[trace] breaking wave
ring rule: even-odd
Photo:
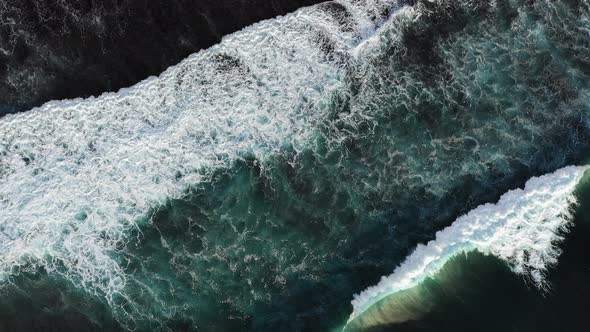
[[[460,254],[472,251],[493,255],[507,262],[515,273],[528,275],[536,285],[543,288],[544,280],[543,276],[548,267],[556,263],[561,249],[556,245],[562,238],[562,234],[567,228],[571,219],[571,209],[575,201],[574,190],[587,167],[568,166],[553,173],[530,179],[523,188],[510,191],[504,194],[496,204],[484,204],[458,218],[452,225],[437,233],[436,238],[425,245],[419,245],[391,275],[383,277],[379,283],[354,296],[353,305],[354,311],[350,317],[349,322],[361,315],[370,307],[386,297],[416,286],[422,281],[435,275],[452,258]]]
[[[372,34],[392,6],[392,1],[334,2],[335,11],[303,9],[294,14],[256,24],[224,39],[220,44],[190,57],[178,65],[170,68],[157,78],[150,78],[130,88],[96,98],[52,102],[22,114],[10,115],[0,120],[0,241],[0,280],[6,280],[11,274],[40,267],[62,275],[91,292],[111,298],[127,284],[124,269],[113,257],[127,243],[126,236],[149,211],[170,199],[180,198],[187,187],[207,180],[214,169],[231,167],[236,160],[253,157],[263,161],[267,155],[280,155],[286,146],[299,149],[308,142],[318,124],[331,110],[326,104],[330,94],[342,87],[346,69],[354,60],[352,52],[359,42]]]

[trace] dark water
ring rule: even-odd
[[[351,1],[364,16],[338,5],[316,7],[275,25],[261,25],[187,61],[166,76],[123,94],[82,102],[49,104],[43,111],[10,116],[0,122],[0,195],[3,292],[0,313],[6,330],[51,330],[324,331],[342,326],[352,311],[351,297],[390,273],[418,244],[427,241],[459,216],[525,183],[528,179],[573,164],[583,164],[588,157],[590,49],[587,36],[589,10],[583,2],[500,0],[494,2],[412,2],[414,12],[391,16],[402,4]],[[544,312],[575,295],[572,280],[587,281],[583,262],[584,222],[577,221],[557,270],[551,273],[552,290],[544,296],[493,258],[474,254],[457,258],[446,268],[444,281],[428,281],[422,289],[428,304],[415,295],[414,320],[385,329],[437,331],[530,328],[537,310]],[[104,41],[114,55],[95,59],[91,47],[80,52],[81,66],[88,61],[114,61],[97,67],[96,77],[106,77],[104,68],[120,68],[120,82],[133,81],[149,70],[161,70],[164,62],[182,55],[175,46],[183,43],[149,22],[153,16],[190,26],[199,14],[171,5],[148,15],[136,15],[153,3],[111,18],[114,23],[150,26],[135,33],[153,35],[153,44],[132,34],[107,34]],[[80,70],[68,65],[68,73],[82,80],[76,86],[108,91],[108,79],[100,78],[101,86],[84,83]],[[46,92],[32,85],[31,91],[47,96],[61,89]],[[148,51],[137,53],[131,45],[143,45]],[[185,48],[186,53],[198,49],[196,41]],[[27,311],[27,318],[10,314]],[[30,51],[33,58],[45,53]],[[198,38],[192,31],[185,39]]]
[[[129,86],[152,75],[156,75],[193,53],[217,43],[225,35],[236,31],[255,22],[291,12],[300,7],[322,2],[319,0],[167,0],[163,1],[141,0],[66,0],[62,1],[44,0],[4,0],[0,5],[0,115],[27,110],[51,100],[95,96]]]
[[[80,293],[78,289],[60,279],[49,276],[43,270],[35,274],[21,274],[13,280],[14,284],[5,286],[0,301],[0,330],[5,331],[64,331],[68,330],[83,331],[122,331],[120,325],[114,318],[110,309],[106,303],[99,300]]]

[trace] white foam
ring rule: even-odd
[[[212,170],[230,166],[246,154],[264,160],[267,155],[282,153],[284,146],[291,145],[296,149],[305,144],[329,109],[324,101],[332,91],[344,88],[345,64],[329,60],[316,42],[319,33],[330,38],[336,53],[350,56],[352,49],[363,40],[358,37],[367,31],[375,31],[375,23],[371,19],[371,12],[392,6],[393,0],[342,1],[351,10],[356,26],[356,31],[344,32],[330,15],[316,7],[304,8],[290,15],[259,23],[224,38],[220,44],[192,56],[166,71],[158,78],[152,77],[130,88],[95,98],[50,102],[37,109],[0,119],[0,274],[0,280],[7,280],[12,273],[41,265],[51,272],[60,273],[88,290],[110,297],[125,286],[125,270],[113,257],[129,231],[142,216],[168,198],[178,198],[188,186],[207,180]]]
[[[462,253],[476,250],[485,254],[491,254],[507,262],[514,272],[529,275],[537,285],[542,286],[544,281],[543,275],[549,266],[557,262],[560,251],[555,243],[562,239],[561,234],[570,222],[572,205],[575,201],[574,190],[587,167],[568,166],[553,173],[530,179],[524,189],[517,189],[505,193],[496,204],[487,204],[479,206],[465,215],[458,218],[452,225],[437,233],[436,238],[425,245],[419,245],[391,275],[383,277],[379,283],[354,296],[352,303],[353,309],[349,322],[382,299],[397,292],[416,286],[427,277],[434,276],[450,258]]]

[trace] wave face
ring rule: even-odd
[[[436,275],[428,277],[417,286],[391,295],[374,305],[347,325],[346,331],[364,330],[377,331],[428,331],[451,332],[474,331],[491,332],[502,330],[507,326],[520,331],[548,331],[563,330],[574,331],[583,330],[585,325],[585,309],[590,301],[587,281],[590,275],[587,269],[589,258],[580,254],[585,252],[590,234],[588,177],[587,172],[575,189],[576,202],[571,221],[571,228],[564,235],[564,240],[558,243],[562,251],[558,265],[553,265],[545,274],[544,279],[547,284],[542,291],[534,286],[528,277],[512,271],[506,261],[495,256],[474,251],[452,257]]]
[[[175,0],[170,1],[134,0],[81,1],[75,0],[51,1],[40,0],[19,1],[7,0],[0,4],[0,114],[24,111],[54,99],[85,97],[119,89],[161,72],[166,68],[179,62],[190,54],[219,42],[222,36],[229,34],[255,22],[291,12],[298,8],[322,2],[318,0],[228,1],[197,1]]]
[[[523,189],[518,189],[505,193],[496,204],[485,204],[458,218],[452,225],[437,233],[435,239],[425,245],[419,245],[413,253],[390,275],[382,278],[378,284],[367,289],[355,296],[352,302],[354,310],[349,321],[353,320],[377,302],[387,297],[416,286],[428,277],[435,276],[452,257],[472,251],[493,255],[506,261],[515,273],[528,275],[541,288],[544,282],[544,274],[549,266],[557,263],[557,258],[561,252],[556,243],[563,239],[562,234],[566,229],[571,219],[572,206],[575,202],[574,190],[587,167],[570,166],[549,174],[529,180]]]
[[[331,2],[299,10],[291,15],[256,24],[226,38],[218,45],[193,55],[156,78],[146,80],[133,87],[95,98],[56,102],[0,119],[0,279],[19,288],[18,276],[47,275],[69,285],[107,306],[122,328],[152,329],[279,330],[325,330],[346,321],[350,297],[388,273],[420,242],[426,242],[460,215],[537,176],[584,160],[588,130],[589,101],[586,32],[590,16],[584,3],[536,1],[455,2],[403,2],[367,0]]]

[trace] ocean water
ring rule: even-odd
[[[589,133],[590,5],[584,1],[425,1],[358,0],[329,2],[255,24],[223,39],[219,44],[193,55],[159,75],[125,89],[94,98],[57,101],[0,119],[0,234],[1,328],[11,330],[333,331],[338,330],[511,330],[554,327],[534,318],[579,295],[567,278],[575,278],[580,286],[587,279],[582,256],[586,207],[583,186]],[[571,329],[583,331],[584,319],[569,312]]]

